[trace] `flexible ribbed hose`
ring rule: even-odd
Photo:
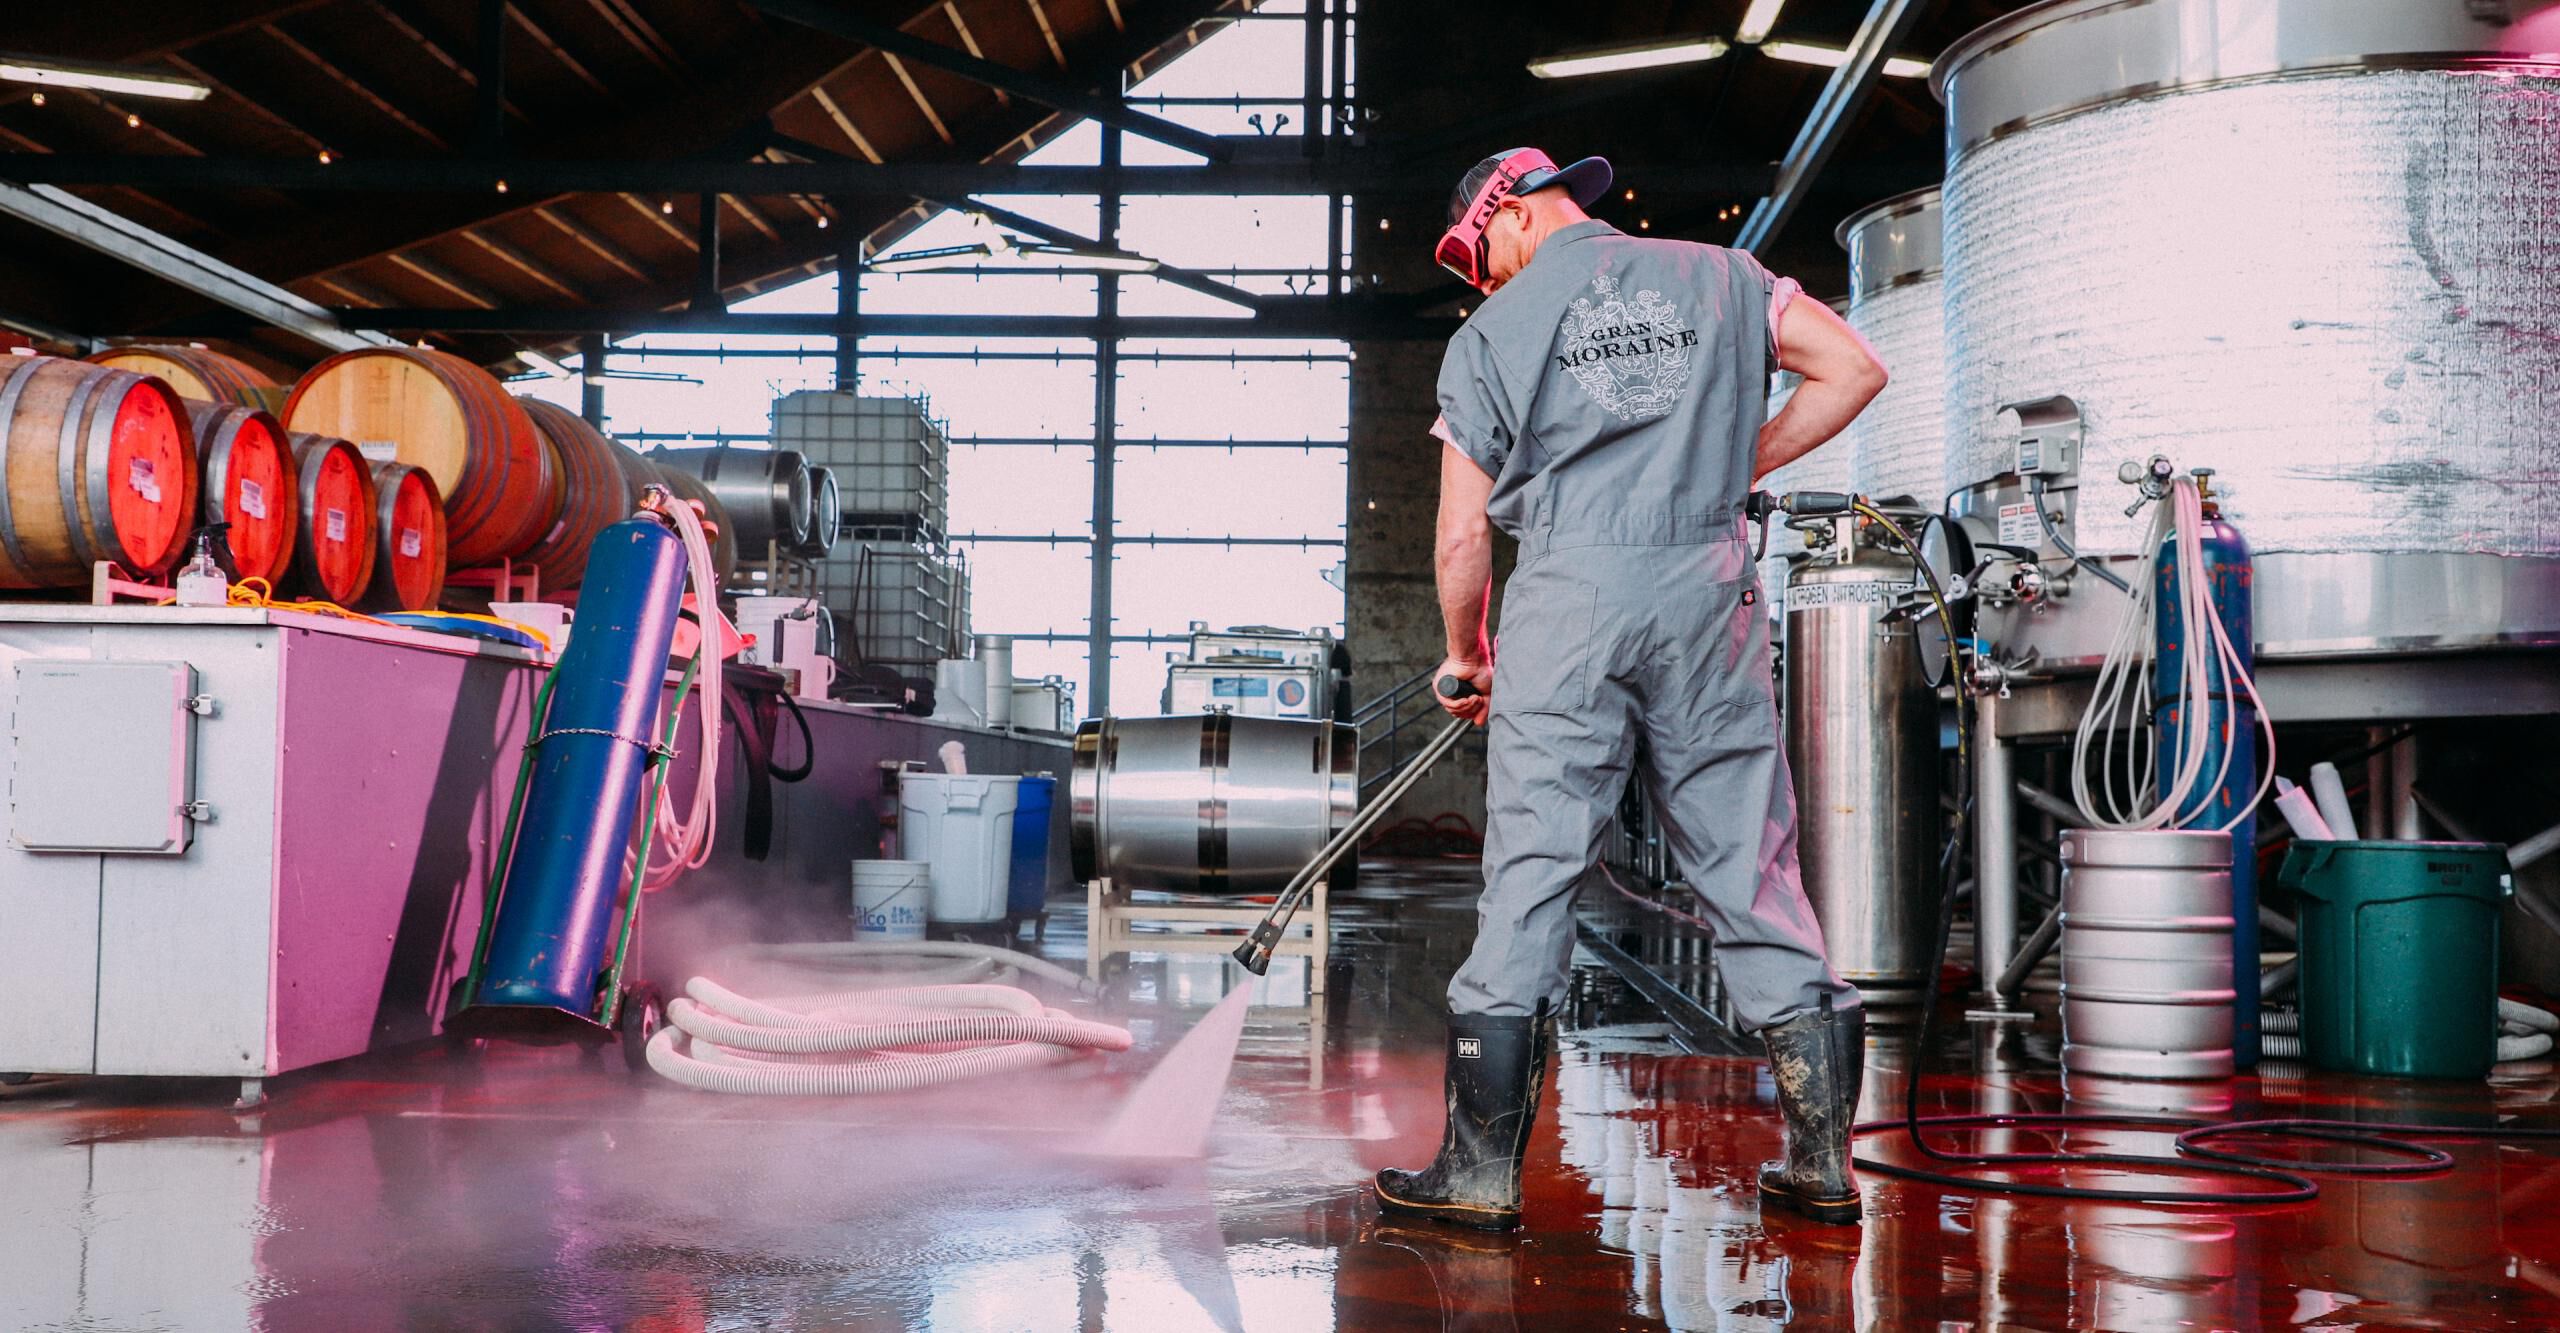
[[[1048,1007],[1028,991],[996,984],[893,985],[763,1000],[741,995],[705,977],[695,977],[667,1010],[668,1027],[655,1034],[647,1049],[648,1062],[659,1074],[699,1090],[742,1094],[841,1095],[902,1091],[1059,1063],[1091,1052],[1129,1049],[1130,1032]],[[906,955],[992,961],[1081,983],[1081,978],[1045,962],[985,946],[857,944],[759,947],[748,955],[805,967],[876,963]]]

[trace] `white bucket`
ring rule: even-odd
[[[1013,817],[1019,800],[1019,776],[901,773],[899,835],[902,856],[931,866],[930,920],[944,924],[975,924],[1002,920],[1006,914],[1010,870]]]
[[[931,887],[930,865],[920,860],[857,860],[852,865],[853,911],[857,936],[891,940],[915,940],[925,938]]]

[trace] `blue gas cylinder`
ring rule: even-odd
[[[501,882],[475,1005],[553,1009],[592,1021],[602,1010],[599,983],[611,962],[618,911],[629,883],[626,861],[659,727],[666,672],[681,606],[687,556],[678,537],[655,518],[633,518],[608,527],[593,543],[579,602],[576,631],[555,668],[550,703],[529,774],[517,839]]]
[[[2174,534],[2163,546],[2158,562],[2155,688],[2155,720],[2162,784],[2174,782],[2172,759],[2191,725],[2206,729],[2205,780],[2221,769],[2221,782],[2195,792],[2178,813],[2181,825],[2208,829],[2221,827],[2245,810],[2250,812],[2232,827],[2234,1054],[2237,1067],[2253,1067],[2259,1056],[2259,948],[2255,796],[2259,783],[2258,718],[2246,695],[2212,698],[2193,711],[2182,707],[2176,694],[2186,652],[2215,653],[2210,627],[2185,625]],[[2213,605],[2244,670],[2254,673],[2251,552],[2244,538],[2207,499],[2200,534],[2203,563]],[[2227,769],[2221,751],[2230,749]]]

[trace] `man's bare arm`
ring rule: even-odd
[[[1867,343],[1836,314],[1820,302],[1799,298],[1790,304],[1780,325],[1778,344],[1781,367],[1805,377],[1785,407],[1765,424],[1758,435],[1753,470],[1754,482],[1836,437],[1887,384],[1887,371]]]
[[[1438,674],[1457,676],[1478,688],[1479,697],[1456,701],[1438,699],[1451,714],[1480,723],[1485,720],[1492,683],[1491,650],[1483,635],[1492,573],[1492,530],[1486,510],[1494,479],[1453,444],[1443,448],[1435,553],[1437,592],[1447,637],[1448,655]]]

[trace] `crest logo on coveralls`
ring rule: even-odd
[[[1593,279],[1594,296],[1577,298],[1564,318],[1557,368],[1570,374],[1599,405],[1626,421],[1648,420],[1667,414],[1685,387],[1698,334],[1658,291],[1641,289],[1631,303],[1620,295],[1618,281],[1605,273]]]

